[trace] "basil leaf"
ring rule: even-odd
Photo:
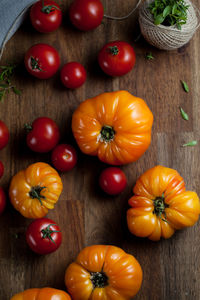
[[[187,83],[186,82],[181,80],[181,81],[183,88],[185,91],[186,92],[188,93],[189,92],[189,88]]]
[[[13,87],[13,92],[18,95],[21,95],[21,91],[19,90],[15,87]]]
[[[177,5],[176,3],[175,3],[172,8],[172,14],[175,14],[176,13]]]
[[[151,52],[146,54],[146,59],[149,60],[153,60],[154,58]]]
[[[166,18],[171,12],[172,11],[171,6],[166,6],[164,10],[163,11],[163,17]]]
[[[192,140],[194,141],[191,141],[187,143],[182,145],[183,147],[192,146],[196,146],[198,142],[196,140]]]
[[[188,114],[180,107],[180,110],[182,118],[187,121],[189,120]]]
[[[4,89],[9,87],[9,85],[8,84],[0,83],[0,88],[4,88]]]
[[[164,20],[165,19],[162,15],[158,15],[155,19],[154,24],[157,25],[161,24]]]

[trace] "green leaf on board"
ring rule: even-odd
[[[184,90],[184,91],[188,93],[189,92],[189,88],[187,83],[185,81],[181,80],[182,86]]]
[[[192,140],[194,141],[191,141],[187,143],[182,145],[182,147],[195,146],[196,146],[198,142],[196,140]]]
[[[188,114],[180,107],[180,110],[182,118],[187,121],[189,120]]]

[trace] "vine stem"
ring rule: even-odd
[[[107,15],[104,15],[105,18],[112,20],[118,20],[118,21],[127,19],[128,18],[132,15],[139,6],[142,0],[138,0],[137,4],[127,15],[120,17],[115,17]]]

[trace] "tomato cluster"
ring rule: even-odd
[[[102,70],[107,74],[111,76],[121,76],[131,71],[135,63],[135,53],[131,45],[125,42],[119,41],[115,41],[105,45],[100,51],[98,57],[99,64]],[[32,46],[26,53],[24,60],[27,71],[34,76],[41,79],[46,79],[52,77],[57,72],[60,65],[60,58],[56,49],[49,45],[40,43]],[[75,0],[70,7],[69,14],[72,24],[79,29],[85,31],[93,29],[100,25],[103,18],[104,12],[103,6],[100,0]],[[40,0],[31,7],[30,16],[33,27],[40,32],[47,33],[55,30],[60,26],[62,19],[62,14],[61,9],[58,4],[51,0]],[[69,62],[62,67],[60,75],[61,81],[65,87],[72,89],[82,86],[86,80],[87,75],[84,66],[78,62]]]
[[[151,140],[151,130],[153,122],[153,116],[145,101],[124,91],[110,93],[104,93],[94,98],[88,99],[81,103],[72,116],[72,131],[76,141],[82,152],[91,155],[97,155],[102,162],[115,166],[130,163],[138,159],[149,147]],[[137,181],[133,190],[134,194],[128,202],[131,207],[127,212],[127,223],[129,231],[138,237],[146,237],[156,242],[162,237],[167,239],[173,235],[175,231],[195,224],[199,218],[200,210],[200,202],[196,192],[186,191],[184,180],[177,171],[157,165],[143,174]],[[136,259],[119,248],[112,246],[97,245],[87,247],[80,252],[76,260],[66,269],[65,282],[67,288],[74,300],[87,299],[130,299],[139,291],[142,281],[142,270]],[[60,228],[53,220],[44,218],[49,209],[53,209],[60,196],[63,187],[61,178],[55,169],[45,163],[38,162],[19,172],[12,178],[9,190],[10,200],[15,209],[27,218],[36,219],[28,227],[26,233],[26,241],[31,250],[38,254],[44,255],[55,251],[61,246],[62,236]],[[27,145],[32,151],[40,153],[51,152],[51,163],[59,172],[71,171],[77,163],[77,153],[73,146],[66,144],[59,144],[60,138],[60,131],[58,125],[51,119],[47,117],[41,117],[34,120],[32,124],[25,124],[25,128],[28,132],[26,138]],[[132,70],[135,64],[135,53],[131,45],[122,41],[115,41],[106,44],[99,52],[98,57],[99,66],[109,76],[123,76]],[[48,79],[58,71],[60,64],[60,58],[56,49],[49,45],[40,43],[31,47],[27,52],[24,60],[26,68],[31,75],[41,79]],[[85,31],[93,29],[100,25],[104,14],[103,6],[100,0],[74,0],[70,7],[69,14],[72,24],[79,29]],[[30,16],[33,27],[40,32],[45,33],[52,32],[60,26],[62,19],[61,9],[57,3],[51,0],[37,1],[30,10]],[[127,179],[125,174],[119,167],[106,167],[99,176],[99,185],[104,192],[109,195],[117,195],[123,192],[127,185]],[[60,75],[63,85],[71,89],[77,88],[84,84],[87,76],[85,68],[79,62],[69,62],[63,66]],[[12,300],[50,299],[67,300],[71,299],[67,293],[49,288],[27,290],[14,296]],[[6,146],[9,139],[9,131],[4,122],[0,120],[0,150]],[[6,196],[4,191],[0,186],[0,214],[4,211],[6,203]],[[0,179],[5,171],[3,164],[0,160]]]

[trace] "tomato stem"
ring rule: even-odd
[[[40,70],[38,71],[43,71],[40,67],[38,61],[38,59],[35,59],[35,58],[31,56],[31,66],[33,70],[36,69]]]
[[[92,282],[94,289],[97,288],[102,288],[106,286],[107,284],[108,286],[108,279],[107,275],[103,272],[91,272],[90,275],[91,275],[90,279]]]
[[[60,10],[57,6],[53,5],[46,5],[45,7],[43,3],[43,6],[41,10],[42,12],[46,14],[50,14],[52,12],[56,10],[54,9]]]
[[[101,139],[104,141],[108,142],[112,140],[113,140],[115,133],[114,129],[113,128],[113,127],[106,125],[104,125],[101,130]]]
[[[109,53],[111,53],[114,57],[114,55],[118,55],[119,54],[119,50],[117,46],[115,46],[117,45],[108,47],[109,49]]]
[[[169,205],[165,203],[164,192],[161,197],[156,197],[154,200],[154,209],[153,213],[155,214],[163,220],[163,221],[168,222],[166,218],[165,208],[169,207]],[[162,216],[163,213],[165,216],[164,220],[161,216]]]
[[[24,126],[24,130],[25,128],[26,132],[28,132],[32,131],[32,124],[28,123],[25,123]]]
[[[33,199],[38,199],[41,205],[43,205],[42,200],[42,199],[46,199],[47,198],[43,195],[41,195],[41,191],[47,187],[36,186],[34,187],[32,187],[30,192],[29,193],[30,197]]]
[[[56,233],[61,232],[56,230],[51,230],[50,227],[51,226],[55,225],[54,226],[57,224],[49,224],[47,227],[41,230],[42,236],[43,239],[47,238],[56,245],[56,244],[52,237],[51,236],[52,233]]]

